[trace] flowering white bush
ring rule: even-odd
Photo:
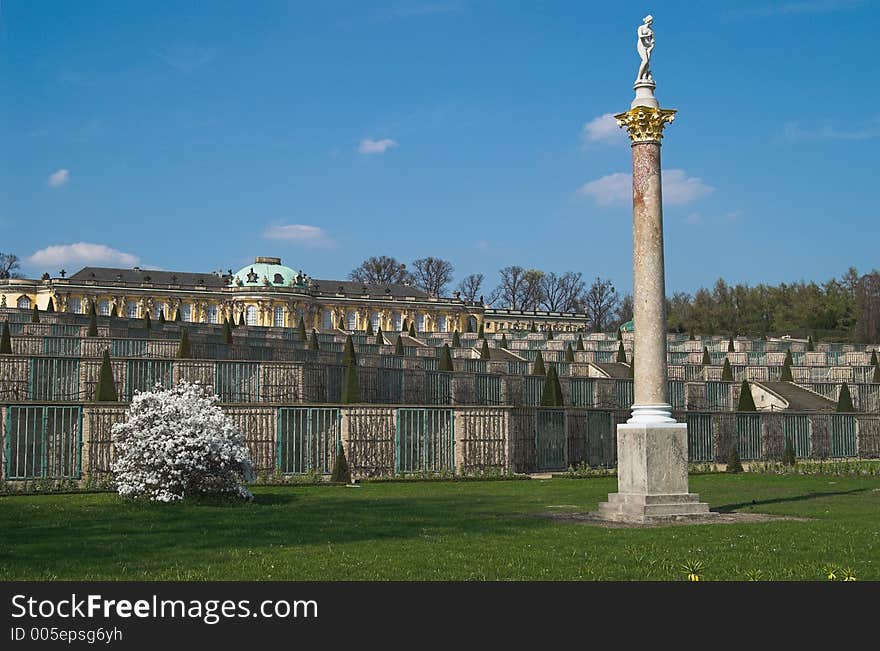
[[[251,499],[252,495],[242,483],[254,479],[253,467],[243,434],[215,403],[219,399],[212,395],[207,396],[198,383],[180,382],[175,388],[164,390],[159,386],[152,392],[138,393],[133,399],[125,422],[112,425],[112,434],[115,456],[113,471],[119,495],[169,502],[196,495],[224,495]]]

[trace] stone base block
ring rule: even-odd
[[[642,523],[670,521],[694,518],[704,519],[717,515],[709,510],[708,504],[699,501],[699,496],[693,493],[658,495],[613,493],[608,495],[608,501],[600,504],[595,515],[602,519],[617,522],[627,522]]]

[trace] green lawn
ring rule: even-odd
[[[537,513],[593,510],[617,484],[615,478],[467,482],[376,483],[354,488],[335,486],[256,486],[254,503],[229,505],[177,504],[135,504],[109,494],[14,496],[0,497],[0,580],[503,580],[682,579],[681,565],[690,559],[705,563],[704,579],[746,579],[747,573],[759,569],[767,580],[823,579],[822,568],[829,563],[852,568],[859,580],[880,578],[880,478],[737,475],[714,474],[691,477],[691,488],[715,509],[799,516],[810,520],[618,530],[529,516]]]

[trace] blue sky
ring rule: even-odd
[[[232,2],[0,0],[0,251],[18,253],[30,275],[93,264],[201,271],[241,267],[258,255],[276,255],[314,277],[341,278],[368,255],[390,255],[406,262],[432,254],[454,262],[457,280],[474,271],[486,274],[487,296],[500,268],[511,264],[611,278],[622,292],[631,290],[630,152],[627,139],[605,116],[628,109],[638,62],[634,36],[643,16],[652,11],[657,43],[652,64],[660,105],[680,111],[663,145],[667,291],[694,291],[721,276],[733,284],[828,279],[855,265],[862,272],[875,268],[879,213],[875,196],[880,126],[880,94],[877,83],[877,3],[852,1],[599,3],[492,0],[365,2]]]

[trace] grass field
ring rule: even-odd
[[[130,503],[110,493],[0,497],[0,580],[12,580],[679,580],[685,577],[681,566],[688,561],[703,561],[705,580],[743,580],[756,570],[770,580],[824,580],[823,567],[829,563],[851,568],[859,580],[880,580],[880,478],[735,475],[693,475],[690,487],[716,510],[799,516],[809,520],[622,529],[530,517],[540,513],[593,510],[616,485],[616,478],[467,482],[374,483],[355,488],[336,486],[256,486],[254,503],[216,505],[188,503],[166,505]]]

